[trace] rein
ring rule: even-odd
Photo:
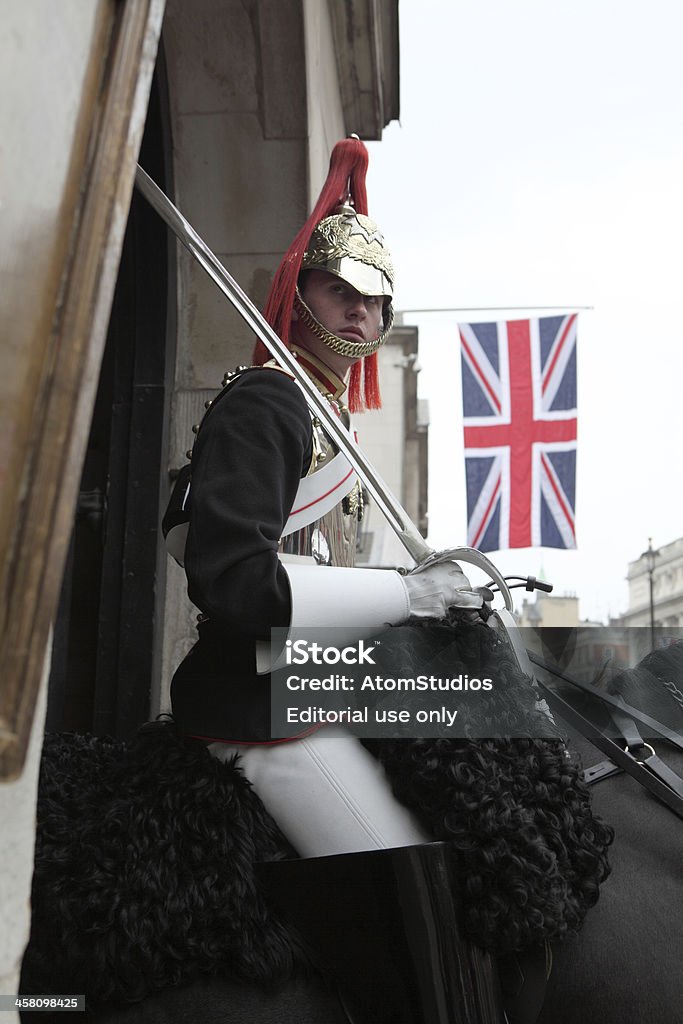
[[[548,702],[552,711],[561,717],[609,759],[585,771],[583,780],[588,784],[593,784],[622,770],[632,777],[683,820],[683,780],[662,761],[653,747],[643,739],[636,724],[636,720],[647,726],[683,751],[683,736],[625,702],[622,698],[596,692],[594,688],[569,676],[549,665],[530,651],[529,659],[541,669],[574,686],[610,708],[611,718],[624,743],[623,747],[606,735],[568,701],[540,680],[536,681],[542,695]]]

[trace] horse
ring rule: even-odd
[[[170,1024],[180,1020],[329,1021],[350,1020],[339,991],[311,955],[306,939],[268,900],[259,876],[259,864],[291,865],[297,856],[234,761],[226,765],[212,758],[203,743],[180,735],[170,719],[144,725],[134,743],[64,734],[46,737],[40,780],[32,931],[22,973],[22,992],[85,991],[89,1018],[96,1024]],[[683,926],[674,910],[682,891],[680,823],[670,810],[642,793],[628,774],[615,775],[591,787],[592,808],[579,761],[570,760],[539,714],[534,689],[511,689],[510,709],[545,727],[539,739],[495,740],[401,737],[364,741],[384,764],[399,798],[419,812],[437,843],[447,850],[464,901],[458,917],[469,940],[488,950],[501,967],[519,971],[518,953],[531,949],[551,950],[553,963],[538,1024],[633,1020],[665,1024],[680,1019],[681,995],[675,961]],[[497,673],[516,674],[512,662],[481,629],[463,630],[448,622],[397,634],[399,644],[419,658],[427,644],[430,659],[446,658],[449,669],[494,657]],[[574,733],[568,742],[589,766],[593,758],[586,740]],[[665,750],[673,768],[683,770],[680,751]],[[630,675],[617,684],[632,699],[634,680]],[[613,869],[608,877],[607,848]]]
[[[676,811],[658,799],[626,771],[617,771],[578,729],[566,726],[570,745],[583,760],[588,778],[596,779],[591,786],[594,811],[613,826],[616,838],[610,850],[611,874],[602,887],[600,899],[587,918],[580,932],[554,947],[554,962],[538,1024],[566,1024],[631,1020],[643,1024],[675,1024],[683,1015],[683,982],[679,968],[683,940],[683,801]],[[607,695],[661,723],[673,736],[667,740],[639,721],[640,737],[650,745],[636,754],[647,762],[653,751],[675,773],[683,789],[683,641],[649,653],[634,668],[621,671],[607,684]],[[592,695],[587,688],[570,690],[559,678],[560,687],[566,699],[603,733],[619,731],[609,712],[614,710],[598,689]],[[617,705],[617,721],[624,727]]]

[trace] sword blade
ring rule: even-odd
[[[398,500],[366,457],[355,444],[351,435],[333,413],[325,399],[305,373],[291,353],[220,261],[177,208],[144,170],[138,164],[135,181],[136,187],[210,277],[281,366],[290,372],[300,385],[309,406],[323,423],[329,435],[356,471],[363,484],[412,558],[419,564],[434,554]]]

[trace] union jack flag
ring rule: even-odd
[[[468,524],[468,544],[483,551],[522,547],[576,548],[574,519],[577,421],[576,344],[577,314],[528,320],[460,325]]]

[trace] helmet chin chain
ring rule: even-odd
[[[297,286],[295,294],[294,307],[302,324],[336,354],[346,357],[356,359],[374,354],[381,346],[390,332],[394,317],[393,306],[389,303],[384,313],[384,329],[377,339],[366,341],[353,342],[342,338],[327,330],[315,316],[303,299]]]

